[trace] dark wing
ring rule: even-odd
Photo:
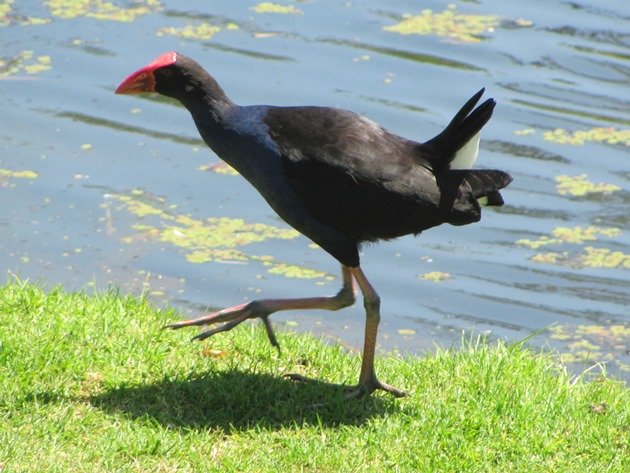
[[[268,109],[264,119],[269,135],[277,145],[282,156],[284,173],[294,192],[313,216],[324,223],[340,230],[356,241],[368,241],[391,238],[411,233],[418,233],[425,229],[448,221],[449,205],[445,204],[440,186],[430,164],[418,154],[418,143],[394,135],[370,120],[345,110],[319,107],[272,108]]]

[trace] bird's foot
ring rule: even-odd
[[[270,322],[269,317],[270,313],[256,301],[251,302],[213,312],[197,318],[175,322],[164,326],[165,329],[169,328],[175,330],[186,327],[219,324],[223,324],[200,333],[192,338],[192,340],[203,340],[219,332],[229,331],[247,319],[257,318],[261,318],[265,326],[270,343],[280,351],[280,347]]]
[[[339,384],[325,383],[326,385],[336,387],[344,387],[345,391],[344,398],[347,400],[368,396],[377,390],[382,390],[391,394],[397,398],[405,397],[409,394],[405,392],[387,384],[381,382],[375,377],[372,378],[355,386],[348,386]],[[296,373],[288,373],[283,376],[292,380],[300,382],[316,382],[321,383],[322,381],[304,376]]]
[[[345,393],[345,399],[349,400],[350,399],[358,398],[372,394],[375,390],[382,390],[398,398],[404,397],[408,395],[406,392],[385,383],[380,382],[376,377],[374,377],[364,382],[360,382],[357,386],[347,389]]]

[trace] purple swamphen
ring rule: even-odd
[[[234,327],[249,318],[262,318],[272,345],[279,346],[268,318],[275,311],[295,309],[321,309],[336,310],[352,305],[355,300],[353,279],[362,292],[366,315],[366,322],[362,364],[358,385],[347,391],[346,398],[370,394],[378,388],[399,397],[406,393],[378,380],[374,367],[375,348],[380,314],[380,298],[360,267],[359,248],[362,242],[373,242],[421,232],[441,224],[463,225],[479,221],[482,206],[502,206],[503,200],[499,191],[511,182],[511,177],[501,170],[471,170],[478,153],[480,130],[491,117],[496,102],[490,98],[475,108],[484,91],[480,90],[466,103],[442,132],[428,141],[421,143],[395,135],[367,118],[342,109],[313,106],[280,107],[264,105],[240,106],[231,101],[214,78],[192,59],[175,52],[167,52],[126,78],[116,89],[117,94],[155,92],[178,100],[189,110],[202,138],[213,151],[251,183],[283,220],[316,243],[341,263],[343,286],[335,296],[291,299],[260,299],[167,326],[174,329],[190,326],[220,324],[196,336],[200,340]],[[301,380],[300,375],[288,375]]]

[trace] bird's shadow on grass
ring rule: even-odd
[[[359,425],[374,417],[380,417],[398,411],[399,407],[392,399],[380,396],[373,396],[361,399],[345,400],[343,387],[321,382],[295,382],[285,378],[263,373],[253,373],[233,369],[228,371],[206,372],[188,376],[165,377],[161,380],[150,384],[124,384],[102,390],[88,397],[87,401],[96,407],[110,414],[122,415],[137,419],[150,419],[167,428],[245,430],[253,428],[277,429],[305,425]]]

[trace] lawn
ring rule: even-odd
[[[237,471],[475,471],[552,471],[557,472],[630,471],[630,390],[621,382],[592,369],[586,376],[570,376],[552,354],[534,351],[522,345],[469,340],[460,349],[440,350],[415,359],[384,355],[376,361],[380,379],[411,392],[409,397],[397,400],[383,393],[346,403],[341,387],[323,383],[298,383],[282,377],[283,373],[295,372],[337,383],[353,383],[357,378],[361,358],[309,336],[279,332],[282,354],[271,347],[260,324],[246,324],[201,343],[188,342],[194,331],[161,331],[161,326],[180,317],[175,310],[156,310],[144,299],[116,293],[67,293],[61,288],[44,288],[15,280],[0,287],[0,472],[77,472],[144,471],[148,472]]]

